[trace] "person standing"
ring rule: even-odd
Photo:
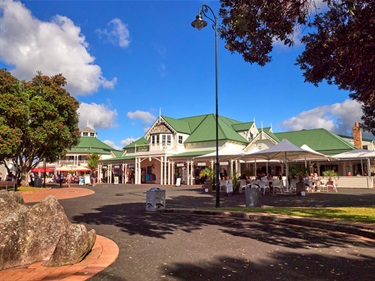
[[[97,175],[97,171],[95,169],[92,173],[91,178],[92,176],[92,186],[95,186],[96,182]]]
[[[67,181],[68,188],[70,188],[71,183],[72,179],[72,174],[70,173],[69,172],[66,179]]]

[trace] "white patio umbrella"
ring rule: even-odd
[[[319,159],[324,158],[331,158],[328,156],[323,154],[316,151],[308,146],[309,145],[304,144],[300,147],[303,149],[317,154],[320,156],[317,158],[309,158],[309,160]],[[305,168],[307,168],[307,157],[305,157]]]
[[[375,151],[361,149],[359,150],[354,150],[338,154],[332,156],[333,158],[344,159],[360,159],[371,158],[375,158]]]
[[[304,149],[295,145],[286,139],[283,139],[281,142],[270,148],[265,150],[257,151],[259,152],[250,153],[245,156],[246,157],[253,159],[279,160],[282,160],[286,166],[286,177],[288,178],[289,171],[288,166],[288,162],[297,160],[312,159],[324,159],[327,157],[320,153]],[[289,185],[287,180],[286,183],[286,190],[289,191]]]
[[[74,167],[73,170],[73,171],[82,172],[87,172],[92,170],[88,167],[80,166],[76,166],[78,167]]]
[[[56,171],[63,172],[69,172],[73,170],[72,168],[68,168],[70,167],[63,165],[65,166],[58,167],[57,166]]]

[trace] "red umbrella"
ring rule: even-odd
[[[35,168],[31,171],[35,173],[40,172],[53,172],[53,169],[46,167],[47,168],[41,167],[37,167]]]

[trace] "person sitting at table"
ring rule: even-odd
[[[305,178],[304,176],[304,181],[306,188],[310,191],[314,191],[313,189],[313,185],[311,180],[308,174],[306,174]]]
[[[321,179],[319,178],[317,173],[314,173],[313,179],[314,187],[315,191],[319,190],[317,189],[320,188],[320,181]]]

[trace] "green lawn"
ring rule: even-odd
[[[259,213],[264,213],[285,215],[316,218],[341,220],[348,221],[370,223],[375,224],[375,206],[370,207],[338,207],[316,208],[296,207],[292,208],[280,207],[274,207],[252,208],[221,208],[221,210],[233,211],[237,211]]]

